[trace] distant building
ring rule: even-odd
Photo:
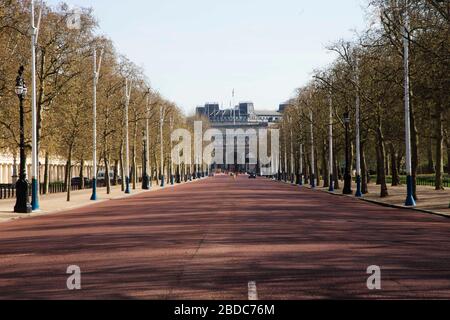
[[[284,113],[285,110],[291,106],[289,103],[284,103],[279,105],[279,109],[278,112],[280,113]]]
[[[282,119],[282,113],[275,111],[263,111],[255,110],[254,104],[251,102],[241,102],[236,107],[228,109],[220,109],[219,104],[215,103],[207,103],[203,106],[197,107],[196,111],[197,115],[206,116],[209,120],[214,128],[220,128],[227,127],[231,128],[235,127],[237,128],[244,127],[248,128],[249,126],[256,127],[265,127],[278,122]]]
[[[232,129],[237,130],[242,129],[244,132],[250,129],[254,129],[257,130],[271,127],[282,120],[283,114],[277,111],[263,111],[255,110],[255,105],[251,102],[242,102],[233,108],[227,109],[220,109],[219,104],[215,103],[207,103],[203,106],[197,107],[196,111],[198,115],[207,117],[209,119],[212,128],[221,130],[225,134],[226,129]],[[257,156],[250,154],[248,145],[246,145],[246,165],[230,164],[225,166],[213,165],[213,169],[218,169],[235,171],[258,172],[259,170],[259,164],[255,165],[254,164],[257,160]],[[225,142],[224,147],[224,155],[226,154],[227,146]],[[234,148],[232,145],[230,149]]]

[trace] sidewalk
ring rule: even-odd
[[[0,200],[0,223],[17,219],[30,218],[45,215],[57,213],[91,205],[97,203],[124,198],[147,192],[153,192],[162,189],[154,180],[151,190],[142,190],[140,184],[138,185],[136,190],[131,190],[131,194],[129,195],[124,194],[121,190],[121,185],[112,187],[110,196],[106,192],[106,188],[97,188],[97,194],[98,200],[94,202],[90,200],[92,190],[90,189],[71,192],[71,202],[66,201],[67,197],[66,193],[53,194],[41,196],[40,201],[40,211],[29,214],[17,214],[13,212],[13,210],[16,200],[14,199]],[[164,189],[168,189],[176,187],[185,183],[173,185],[168,184]],[[196,180],[187,183],[193,183],[201,180]]]
[[[418,198],[417,205],[415,209],[432,213],[450,216],[450,210],[449,206],[450,202],[450,188],[443,191],[436,191],[434,187],[424,186],[417,186],[417,192]],[[407,194],[406,186],[393,187],[388,185],[389,196],[386,198],[380,198],[380,186],[373,184],[369,184],[369,193],[363,197],[369,201],[380,202],[384,204],[404,207],[404,203],[406,199],[406,192]]]
[[[405,185],[396,187],[388,186],[389,197],[384,198],[380,198],[380,187],[373,183],[369,184],[369,194],[364,195],[364,197],[357,200],[366,201],[386,206],[391,206],[399,208],[408,208],[427,213],[441,215],[450,217],[450,210],[449,206],[450,202],[450,188],[443,191],[436,191],[434,187],[422,186],[417,186],[418,199],[416,208],[405,207],[404,204],[405,203],[407,190]],[[333,194],[343,196],[342,193],[343,181],[340,184],[341,190],[336,190]],[[327,188],[318,187],[316,190],[329,193]],[[356,184],[352,184],[353,191],[356,191]],[[349,197],[355,198],[354,195],[350,195]]]

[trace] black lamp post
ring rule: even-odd
[[[352,179],[350,169],[351,165],[350,163],[351,159],[350,138],[349,134],[350,120],[350,116],[348,112],[347,111],[344,115],[345,131],[345,166],[344,181],[344,185],[343,194],[347,195],[352,194],[353,194],[352,187]]]
[[[16,204],[14,210],[15,213],[21,213],[28,214],[32,212],[31,205],[29,201],[29,196],[28,189],[29,187],[25,172],[26,164],[25,144],[24,129],[24,112],[23,101],[25,98],[27,92],[27,88],[24,81],[23,76],[24,68],[22,65],[18,71],[18,75],[16,79],[16,83],[15,92],[19,98],[20,106],[20,167],[19,178],[16,183]]]

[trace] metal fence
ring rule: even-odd
[[[434,187],[436,183],[435,178],[434,176],[418,176],[416,179],[418,187],[419,186],[427,186]],[[444,176],[443,179],[443,186],[446,188],[450,188],[450,176]],[[401,176],[400,178],[400,182],[402,185],[406,185],[407,181],[407,177],[405,176]],[[392,177],[387,175],[386,179],[386,183],[391,184],[392,184]],[[372,176],[370,181],[375,181],[377,180],[377,176]]]

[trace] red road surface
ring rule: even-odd
[[[256,281],[259,299],[392,298],[450,298],[450,220],[407,210],[385,208],[343,197],[334,196],[262,179],[252,180],[241,177],[237,181],[225,176],[120,200],[107,202],[65,213],[0,224],[0,299],[248,299],[248,282]],[[78,265],[82,271],[82,291],[69,291],[66,287],[66,270],[69,265]],[[367,290],[367,266],[376,265],[382,267],[382,291]]]

